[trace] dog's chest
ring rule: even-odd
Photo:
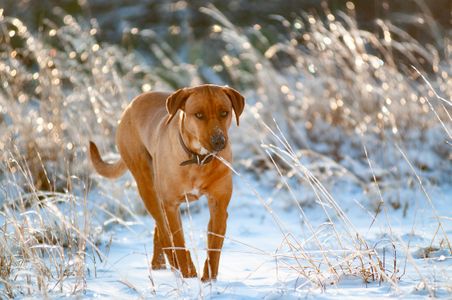
[[[186,179],[181,183],[180,188],[180,198],[182,202],[189,201],[193,201],[199,199],[202,195],[207,195],[207,191],[210,185],[209,184],[210,181],[208,176],[204,173],[198,171],[196,172],[187,172],[182,178]]]
[[[202,194],[200,189],[195,187],[190,190],[185,190],[182,195],[183,202],[184,201],[194,201],[200,198],[203,194]]]
[[[200,197],[207,194],[204,183],[203,181],[199,180],[199,178],[193,178],[190,180],[188,180],[181,184],[179,190],[178,197],[181,202],[192,201],[198,200]]]
[[[202,196],[209,196],[211,190],[217,184],[224,173],[224,171],[221,164],[215,161],[213,161],[203,166],[193,165],[182,166],[176,165],[172,167],[163,168],[163,164],[158,165],[162,167],[160,172],[155,172],[155,181],[156,191],[159,196],[167,201],[175,200],[180,202],[193,201],[198,199]]]

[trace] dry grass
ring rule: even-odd
[[[96,237],[93,233],[90,222],[91,215],[87,206],[87,188],[82,181],[74,177],[68,177],[65,193],[38,191],[34,185],[30,170],[22,156],[20,160],[9,156],[5,164],[1,164],[1,170],[6,175],[2,180],[3,200],[0,216],[2,223],[0,238],[1,256],[0,260],[1,270],[1,282],[4,287],[2,296],[12,298],[20,295],[25,296],[41,295],[45,297],[52,293],[71,293],[76,294],[85,289],[85,278],[87,270],[85,263],[86,258],[93,255],[98,250],[94,243]],[[27,188],[18,184],[26,181]]]
[[[282,30],[279,36],[269,36],[264,23],[248,28],[237,28],[213,7],[201,9],[217,22],[208,38],[188,44],[189,52],[211,56],[209,42],[218,46],[212,65],[199,65],[198,60],[180,62],[179,49],[171,49],[166,43],[155,43],[155,34],[149,31],[132,32],[130,37],[148,44],[158,61],[146,60],[140,53],[97,41],[98,28],[60,12],[60,24],[46,22],[40,32],[30,32],[22,20],[0,15],[0,202],[1,206],[0,271],[1,298],[39,294],[45,297],[54,292],[79,293],[85,289],[87,255],[94,255],[96,236],[90,223],[91,213],[87,208],[89,181],[86,175],[86,147],[88,139],[95,139],[106,151],[114,148],[113,133],[120,113],[132,97],[143,91],[173,88],[206,81],[227,83],[243,91],[249,101],[239,132],[247,136],[234,135],[239,170],[254,172],[257,177],[267,178],[274,190],[283,189],[288,195],[287,205],[298,209],[309,232],[305,240],[300,241],[295,233],[281,230],[288,238],[276,258],[280,267],[290,268],[305,280],[300,289],[308,284],[325,287],[348,276],[357,276],[365,282],[388,281],[395,289],[401,276],[396,248],[409,256],[409,246],[394,238],[382,249],[370,245],[354,226],[329,189],[340,180],[348,180],[366,190],[371,201],[360,205],[375,211],[369,214],[370,220],[391,207],[411,208],[410,203],[391,198],[392,192],[417,182],[435,210],[423,180],[431,184],[450,183],[451,171],[443,163],[451,160],[452,135],[450,61],[451,42],[443,34],[431,33],[437,38],[435,46],[424,45],[387,21],[378,20],[379,31],[375,33],[359,29],[352,10],[334,15],[326,10],[321,17],[305,14],[293,23],[276,17],[273,25]],[[109,202],[96,208],[106,215],[106,224],[120,223],[136,214],[136,201],[121,202],[122,191],[111,191],[100,181]],[[321,206],[328,224],[317,229],[310,221],[307,206]],[[446,242],[450,252],[450,243],[438,216],[438,236]],[[189,33],[181,32],[180,41],[190,40]],[[255,193],[264,206],[265,196]],[[419,156],[420,152],[429,153],[428,157]],[[428,28],[439,28],[432,22]],[[209,49],[208,55],[199,49]],[[398,164],[402,158],[407,164]]]

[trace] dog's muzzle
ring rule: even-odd
[[[213,151],[218,152],[224,149],[226,145],[226,139],[224,135],[220,133],[217,133],[212,136],[211,137],[210,141]]]

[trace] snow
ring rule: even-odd
[[[177,273],[167,270],[151,270],[149,266],[152,255],[153,221],[151,217],[144,215],[128,226],[113,225],[102,236],[102,248],[109,258],[103,263],[88,263],[89,274],[84,298],[109,299],[113,297],[119,299],[132,298],[181,299],[205,298],[220,299],[296,299],[301,298],[330,299],[336,298],[353,299],[389,298],[420,299],[430,295],[450,298],[452,290],[452,258],[446,247],[441,247],[434,237],[438,227],[438,216],[442,221],[443,227],[449,237],[452,230],[452,223],[450,219],[450,204],[451,186],[425,186],[434,203],[437,215],[426,200],[421,188],[403,189],[399,196],[417,204],[405,212],[401,209],[384,209],[376,216],[363,201],[364,197],[363,191],[350,184],[343,184],[333,187],[330,191],[358,233],[363,236],[370,247],[374,247],[381,259],[384,252],[387,275],[392,275],[394,259],[397,267],[395,285],[388,282],[365,282],[356,274],[344,274],[338,277],[324,275],[322,285],[311,284],[302,274],[302,269],[310,267],[306,260],[290,257],[300,252],[290,250],[289,244],[303,243],[307,254],[314,258],[321,256],[309,240],[312,237],[300,212],[296,205],[288,205],[289,194],[283,190],[272,192],[254,176],[244,173],[234,177],[234,193],[229,209],[228,227],[221,258],[218,281],[203,284],[198,278],[184,279]],[[206,229],[209,216],[205,197],[182,210],[186,242],[191,251],[199,276],[205,259]],[[302,208],[322,243],[330,246],[329,255],[340,257],[340,248],[333,237],[333,232],[320,202],[312,206]],[[329,210],[340,236],[346,230],[340,219]],[[129,187],[132,198],[134,185]],[[344,244],[349,239],[344,233]],[[427,250],[429,258],[423,257]]]
[[[301,298],[342,299],[452,297],[451,215],[452,176],[451,127],[449,107],[436,105],[435,101],[451,103],[436,94],[435,89],[446,98],[450,96],[447,73],[450,65],[443,58],[434,63],[438,71],[428,72],[433,84],[426,87],[402,65],[397,68],[375,56],[379,46],[387,50],[391,61],[400,59],[390,53],[432,50],[439,53],[444,40],[438,40],[438,49],[425,48],[409,38],[392,44],[358,27],[354,20],[346,27],[339,21],[325,23],[320,20],[300,37],[295,30],[279,42],[303,59],[289,67],[278,66],[275,46],[252,44],[261,31],[227,25],[229,21],[212,8],[202,10],[222,26],[221,35],[186,44],[191,26],[181,26],[181,37],[172,36],[174,50],[165,42],[168,31],[166,25],[145,29],[129,19],[144,8],[141,2],[114,10],[119,18],[109,18],[104,14],[93,15],[93,28],[85,28],[81,19],[67,15],[56,28],[58,34],[50,39],[42,32],[30,32],[19,19],[11,19],[18,38],[28,39],[22,50],[7,41],[5,45],[6,95],[2,97],[4,128],[0,146],[8,160],[0,169],[0,266],[4,255],[14,261],[12,273],[4,279],[0,268],[0,298],[7,296],[7,284],[12,284],[15,296],[52,298],[123,299],[134,298],[295,299]],[[85,176],[87,138],[104,143],[104,151],[113,145],[112,130],[119,114],[140,89],[167,90],[172,85],[192,85],[207,81],[224,85],[226,77],[242,88],[247,100],[247,108],[241,116],[240,127],[231,137],[239,175],[234,176],[234,193],[229,209],[228,228],[217,281],[203,284],[198,278],[184,279],[175,271],[150,269],[154,222],[146,213],[130,174],[117,181],[108,181],[93,174]],[[9,158],[16,146],[29,145],[31,138],[36,142],[37,150],[76,148],[70,183],[84,186],[62,193],[43,195],[26,190],[21,167],[24,153]],[[182,209],[186,241],[199,273],[204,263],[209,212],[204,198]],[[119,24],[102,34],[127,38],[129,30],[136,50],[101,42],[96,31],[112,22]],[[47,164],[51,181],[58,177],[65,178],[68,162],[51,160]],[[54,107],[62,96],[61,106],[46,117],[46,99],[37,100],[39,91],[51,90]],[[81,265],[87,272],[85,285],[76,289],[70,288],[78,276],[71,265]],[[84,244],[67,247],[70,242],[84,241],[85,230],[103,253],[96,255],[89,243],[83,256]],[[284,147],[278,132],[287,134],[288,142],[297,150],[292,157],[273,147]],[[227,43],[226,51],[210,57],[215,51],[200,51],[204,46],[219,41]],[[24,254],[27,248],[53,248],[33,261]],[[298,37],[312,39],[314,49],[298,48],[291,43]],[[217,58],[240,59],[220,72],[215,72]],[[22,88],[37,74],[39,78],[36,92]],[[372,269],[382,263],[385,277],[373,279]],[[368,45],[359,52],[353,44],[344,48],[343,39]],[[210,54],[199,62],[186,56],[193,49],[195,54]],[[62,131],[55,136],[50,129],[58,118]],[[276,157],[282,168],[281,174],[269,162]],[[350,54],[364,64],[359,69]],[[34,60],[46,68],[34,70]],[[86,265],[73,262],[82,257],[86,258]],[[324,39],[337,38],[325,48]],[[151,50],[140,54],[141,43]],[[157,13],[170,11],[170,7],[162,6]],[[333,24],[343,29],[339,31],[329,30]],[[62,271],[64,280],[60,280],[55,269]],[[102,1],[96,1],[98,9],[103,10]],[[90,192],[85,202],[84,193],[89,186]],[[79,290],[84,294],[74,296],[71,292]],[[54,64],[50,73],[46,62]],[[59,294],[61,285],[67,287]],[[268,125],[277,133],[269,132]]]

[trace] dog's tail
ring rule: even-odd
[[[118,177],[122,175],[127,169],[125,162],[120,158],[117,162],[111,163],[106,162],[102,159],[98,149],[94,142],[90,141],[89,149],[91,162],[97,172],[101,175],[108,178],[113,179]]]

